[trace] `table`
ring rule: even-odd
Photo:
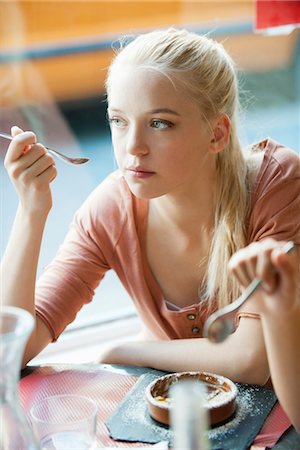
[[[63,392],[65,388],[63,384],[68,382],[68,374],[76,374],[76,377],[72,376],[72,390],[77,389],[82,395],[84,392],[85,380],[89,380],[89,389],[91,385],[90,381],[93,376],[101,373],[101,382],[103,386],[105,402],[101,407],[103,415],[100,418],[99,430],[100,442],[102,446],[110,446],[124,448],[133,448],[147,445],[146,444],[115,441],[110,438],[104,422],[113,412],[117,405],[116,401],[122,399],[123,392],[113,391],[115,381],[118,381],[118,374],[123,375],[127,375],[127,377],[120,377],[122,380],[121,387],[125,392],[124,396],[136,382],[141,375],[159,372],[152,369],[139,367],[110,365],[102,364],[82,364],[78,365],[70,364],[69,365],[53,364],[54,365],[29,366],[22,371],[20,385],[21,401],[26,411],[33,396],[45,396],[46,390],[48,395],[52,395],[56,393]],[[273,447],[274,450],[296,450],[300,449],[300,437],[296,432],[293,427],[290,427]],[[65,377],[61,378],[60,373],[63,373]],[[89,394],[94,394],[89,390]],[[59,376],[60,383],[57,381]]]

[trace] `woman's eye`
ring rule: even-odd
[[[119,118],[115,117],[109,118],[108,116],[108,121],[110,125],[113,125],[119,128],[124,126],[125,124],[123,120]]]
[[[173,124],[168,121],[155,119],[155,120],[152,121],[151,125],[153,128],[160,129],[164,129],[171,128]]]

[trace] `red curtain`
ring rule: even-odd
[[[256,21],[255,28],[259,30],[282,26],[287,25],[294,25],[299,26],[300,22],[300,0],[255,0],[256,4]]]

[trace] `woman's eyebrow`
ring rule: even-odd
[[[111,108],[110,106],[107,110],[107,112],[111,112],[122,113],[122,111],[116,108]]]
[[[177,116],[181,116],[180,115],[177,111],[167,108],[158,108],[156,109],[151,110],[150,109],[149,114],[152,114],[165,113],[172,114]]]
[[[164,113],[180,116],[180,114],[176,111],[169,108],[156,108],[145,112],[148,114],[155,114]],[[117,108],[111,107],[107,109],[108,112],[121,113],[123,113],[123,111]]]

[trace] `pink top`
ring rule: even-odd
[[[84,304],[91,301],[95,290],[108,269],[114,269],[135,304],[138,313],[147,328],[156,337],[160,339],[193,338],[202,336],[202,329],[208,313],[205,303],[198,303],[177,311],[168,308],[158,285],[147,262],[145,247],[148,207],[148,201],[136,198],[129,189],[121,173],[117,171],[106,178],[90,195],[76,214],[65,240],[53,262],[47,267],[37,283],[36,302],[36,313],[48,326],[55,341],[69,323],[73,321],[77,313]],[[252,191],[252,205],[247,237],[247,243],[270,237],[280,240],[291,240],[300,245],[300,162],[298,154],[268,138],[264,150],[264,158]],[[247,316],[256,315],[247,307]]]

